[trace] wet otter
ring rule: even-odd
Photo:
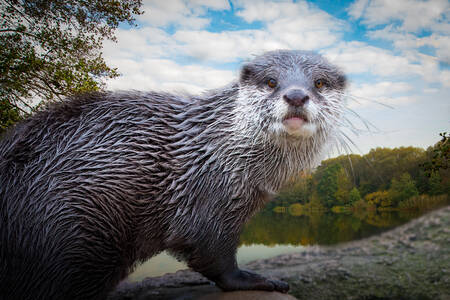
[[[238,268],[235,257],[239,234],[243,225],[253,213],[263,206],[288,178],[300,171],[311,167],[319,157],[325,143],[334,135],[343,107],[341,96],[346,82],[344,75],[319,55],[301,51],[276,51],[267,53],[242,66],[239,80],[222,89],[212,91],[201,96],[179,96],[165,93],[117,92],[96,93],[75,97],[50,106],[17,125],[4,136],[0,143],[0,299],[102,299],[138,263],[165,249],[188,262],[189,266],[213,281],[224,290],[253,289],[287,291],[289,285],[280,281],[269,280]]]

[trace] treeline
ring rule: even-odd
[[[447,201],[448,197],[438,197],[438,195],[448,194],[450,190],[450,170],[448,166],[449,142],[445,134],[443,140],[426,150],[414,147],[386,148],[377,148],[362,156],[354,154],[341,156],[323,161],[319,167],[311,174],[302,174],[299,179],[292,182],[278,194],[276,201],[266,208],[271,209],[278,207],[289,207],[295,215],[295,209],[336,209],[348,207],[369,207],[378,209],[405,208],[423,205],[428,201],[433,202]]]

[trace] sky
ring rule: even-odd
[[[121,76],[107,81],[107,88],[113,90],[123,90],[127,89],[198,93],[215,88],[219,88],[238,79],[240,64],[268,50],[283,49],[313,50],[327,57],[329,61],[341,67],[347,75],[349,82],[346,100],[348,109],[346,116],[353,123],[354,130],[345,129],[350,139],[351,153],[364,154],[375,147],[388,147],[413,146],[425,148],[438,142],[440,132],[450,132],[450,0],[358,0],[354,1],[334,0],[300,1],[155,0],[151,1],[143,0],[144,14],[137,17],[136,26],[121,25],[116,33],[117,42],[105,42],[103,50],[104,58],[110,66],[117,68]]]

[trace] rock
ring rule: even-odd
[[[236,291],[234,292],[223,292],[213,293],[203,296],[197,300],[296,300],[296,298],[290,295],[277,292],[252,291]]]

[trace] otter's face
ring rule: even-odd
[[[345,88],[346,80],[344,74],[318,54],[302,51],[277,51],[267,53],[255,59],[242,67],[240,82],[239,106],[242,110],[246,126],[250,126],[263,132],[273,135],[297,139],[311,137],[321,132],[326,132],[336,127],[344,106],[342,99],[342,94]]]

